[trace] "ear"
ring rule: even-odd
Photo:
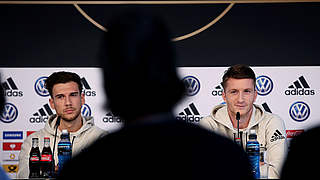
[[[253,102],[255,102],[257,97],[257,90],[255,90],[254,93],[254,97]]]
[[[55,109],[54,100],[51,98],[49,98],[50,107],[53,109]]]
[[[224,101],[225,103],[226,101],[226,97],[225,90],[223,90],[222,93],[222,97]]]

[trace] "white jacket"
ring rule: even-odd
[[[19,158],[19,167],[17,175],[17,178],[28,178],[29,174],[29,155],[32,145],[32,138],[39,137],[39,148],[41,153],[44,145],[44,137],[50,137],[50,147],[53,152],[55,129],[55,125],[57,120],[56,115],[52,115],[46,123],[44,128],[32,134],[25,139],[20,151]],[[108,132],[101,129],[94,125],[93,117],[82,117],[83,122],[83,126],[76,132],[70,133],[70,140],[73,144],[72,149],[72,156],[76,155],[79,153],[100,137],[104,136]],[[56,141],[54,153],[55,165],[59,164],[58,163],[57,151],[57,145],[60,139],[61,132],[58,127],[57,132]]]
[[[262,107],[257,105],[253,105],[253,111],[248,127],[244,129],[240,129],[240,132],[242,132],[242,142],[245,148],[250,129],[255,129],[257,135],[257,139],[261,146],[266,147],[266,157],[265,161],[271,165],[269,168],[268,178],[280,178],[280,172],[287,153],[287,147],[286,132],[284,123],[282,119],[278,116],[274,114],[264,111]],[[233,126],[228,114],[226,105],[217,105],[213,110],[210,116],[205,117],[200,120],[200,126],[210,130],[234,140],[234,138],[237,133],[237,129],[233,127]]]

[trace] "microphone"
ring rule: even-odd
[[[236,114],[237,126],[238,134],[238,138],[240,138],[239,128],[240,114],[238,111]]]
[[[239,122],[240,118],[240,113],[238,111],[236,114],[236,120],[238,120]]]
[[[240,113],[238,112],[236,113],[237,127],[237,134],[236,143],[240,146],[242,147],[242,143],[240,135],[239,125],[240,117]]]

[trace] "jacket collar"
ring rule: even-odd
[[[224,105],[219,105],[214,108],[210,116],[213,119],[219,123],[223,125],[229,129],[236,131],[236,128],[233,127],[232,123],[228,114],[227,107],[227,105],[223,104]],[[253,110],[248,127],[242,130],[247,131],[250,129],[254,126],[258,124],[262,120],[265,113],[262,107],[258,105],[254,104],[253,106]]]
[[[82,126],[77,132],[70,133],[70,136],[78,136],[85,131],[87,131],[89,129],[93,126],[94,126],[94,121],[92,116],[82,116],[83,125]],[[48,120],[45,125],[44,130],[46,131],[50,134],[54,136],[56,124],[58,119],[56,114],[53,114],[55,115],[50,116]],[[61,132],[58,128],[57,135],[60,136],[61,134]]]

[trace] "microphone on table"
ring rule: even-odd
[[[239,125],[240,117],[240,113],[238,112],[236,113],[237,127],[237,137],[235,138],[235,142],[240,146],[242,147],[242,143],[240,135]]]

